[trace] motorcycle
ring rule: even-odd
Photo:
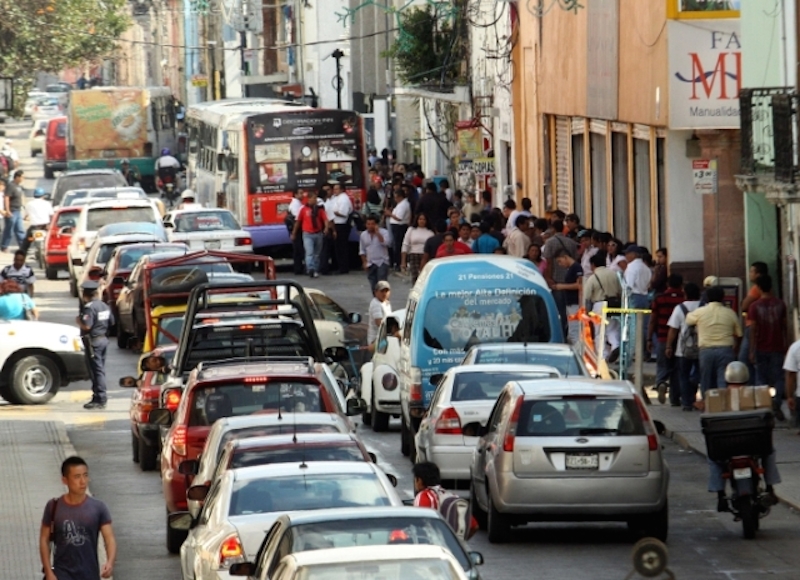
[[[46,269],[45,256],[45,243],[47,231],[47,227],[44,226],[33,228],[29,236],[29,252],[33,249],[35,262],[42,270]]]
[[[730,480],[733,495],[728,499],[730,511],[734,514],[735,519],[741,521],[743,529],[743,535],[745,539],[753,539],[759,527],[760,519],[767,516],[770,512],[770,506],[762,478],[764,471],[760,464],[759,458],[751,456],[737,456],[729,459],[723,478]]]
[[[178,192],[179,190],[177,181],[178,177],[177,172],[174,168],[159,169],[157,180],[157,186],[162,198],[167,200],[171,209],[178,197]]]

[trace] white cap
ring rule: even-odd
[[[181,195],[181,199],[186,199],[190,198],[195,199],[196,195],[194,191],[190,189],[186,189]]]

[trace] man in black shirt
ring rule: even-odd
[[[447,222],[444,220],[435,221],[435,234],[429,238],[424,244],[422,260],[420,266],[420,270],[432,259],[436,256],[437,251],[444,241],[444,234],[447,230]]]
[[[25,231],[21,211],[25,198],[25,194],[21,184],[23,180],[23,170],[17,170],[14,174],[13,180],[9,182],[5,190],[4,197],[3,215],[5,219],[2,241],[0,241],[0,248],[3,252],[7,252],[11,241],[11,237],[13,232],[18,244],[22,248],[25,240]]]
[[[555,258],[559,267],[567,269],[563,281],[552,286],[554,290],[563,291],[563,295],[566,306],[566,313],[567,317],[573,315],[578,311],[581,300],[581,294],[583,275],[583,270],[581,264],[574,259],[566,249],[561,249],[556,254]],[[569,343],[575,344],[579,338],[580,325],[578,321],[574,321],[568,320],[567,323]]]

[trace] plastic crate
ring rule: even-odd
[[[772,438],[772,433],[774,425],[774,417],[771,410],[766,409],[748,411],[707,414],[701,416],[702,430],[706,440],[708,457],[715,461],[725,461],[732,457],[745,455],[761,457],[769,455],[773,451]]]

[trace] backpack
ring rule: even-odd
[[[689,326],[684,322],[681,331],[680,338],[683,344],[683,358],[695,360],[699,358],[699,347],[696,326]],[[684,304],[681,304],[680,306],[685,318],[689,312],[688,311]]]
[[[439,487],[436,491],[438,498],[438,506],[437,510],[458,537],[465,541],[474,535],[476,530],[474,526],[469,501],[452,493],[447,491]]]

